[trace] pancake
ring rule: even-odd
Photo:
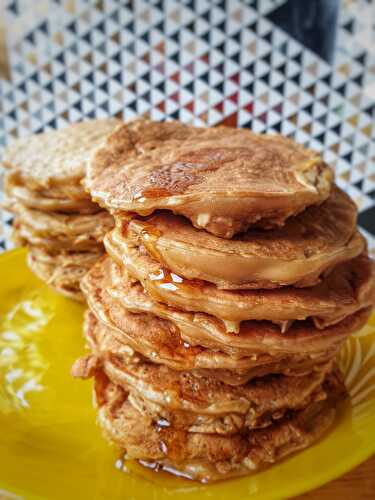
[[[94,201],[111,210],[117,210],[147,215],[158,209],[167,209],[189,218],[194,225],[220,237],[229,238],[255,224],[267,228],[283,225],[286,219],[313,204],[319,204],[329,196],[333,177],[332,172],[317,153],[308,150],[288,139],[275,135],[256,135],[247,130],[221,127],[211,128],[189,127],[178,122],[155,123],[143,119],[119,126],[96,152],[89,164],[85,184]]]
[[[177,371],[191,371],[192,374],[218,380],[232,386],[238,386],[258,377],[270,374],[282,374],[298,377],[308,375],[315,371],[322,371],[337,355],[338,350],[331,350],[327,352],[313,355],[296,354],[292,355],[280,354],[273,355],[257,353],[250,356],[243,355],[242,357],[234,358],[221,351],[204,349],[197,346],[193,348],[186,343],[182,345],[178,343],[180,339],[160,330],[156,330],[155,325],[146,322],[146,327],[155,326],[152,330],[141,335],[135,328],[143,325],[136,322],[137,317],[128,317],[128,329],[124,332],[114,326],[110,327],[97,318],[99,322],[100,343],[96,346],[92,344],[93,353],[96,358],[112,359],[114,355],[121,365],[126,365],[138,363],[143,360],[166,366]],[[155,338],[157,334],[161,335],[159,339]],[[159,346],[159,351],[152,350]],[[154,334],[154,339],[150,338]]]
[[[194,228],[187,219],[164,212],[159,212],[148,218],[118,218],[118,232],[116,236],[120,244],[121,237],[138,246],[144,246],[149,254],[171,271],[187,279],[201,279],[212,283],[223,289],[272,288],[288,285],[302,287],[316,284],[320,276],[338,264],[354,257],[363,251],[365,244],[364,240],[356,231],[357,208],[350,198],[335,186],[329,199],[319,206],[310,207],[295,217],[289,219],[281,229],[266,231],[253,229],[230,240],[216,237],[204,231]]]
[[[89,194],[84,189],[82,183],[82,179],[79,179],[73,183],[64,185],[64,184],[53,186],[52,185],[47,188],[39,188],[35,186],[30,187],[28,182],[27,182],[21,177],[17,169],[10,169],[6,174],[6,188],[8,193],[19,190],[27,197],[27,194],[36,195],[41,198],[58,202],[61,201],[68,200],[72,203],[83,203],[91,201]]]
[[[70,299],[72,299],[78,302],[84,302],[84,297],[79,287],[78,288],[74,286],[59,286],[53,285],[54,290],[58,293]]]
[[[275,325],[266,321],[244,321],[238,324],[238,331],[234,332],[231,323],[226,323],[208,314],[198,312],[187,312],[154,300],[143,288],[140,284],[129,278],[127,274],[119,272],[119,267],[111,261],[108,265],[111,283],[107,287],[107,292],[115,301],[119,301],[124,308],[133,313],[153,314],[160,318],[170,321],[180,332],[184,340],[193,345],[202,345],[208,348],[223,350],[234,357],[245,353],[252,354],[255,350],[265,351],[271,354],[279,352],[295,353],[302,352],[317,352],[331,348],[334,343],[340,343],[346,335],[345,330],[331,328],[329,338],[323,329],[316,330],[316,325],[310,329],[302,329],[303,335],[299,329],[300,325],[305,325],[309,322],[295,322],[288,325],[288,329],[282,331]],[[368,284],[368,276],[366,272],[370,269],[374,273],[374,266],[368,258],[364,256],[358,259],[364,260],[365,264],[361,270],[366,284],[361,291],[367,299],[364,303],[363,308],[355,308],[352,314],[346,314],[342,321],[349,316],[372,306],[374,299],[374,287],[372,279]],[[263,326],[261,335],[255,335],[256,329],[260,324]],[[343,275],[338,272],[337,279],[341,280]],[[297,331],[298,335],[293,334]]]
[[[100,370],[96,375],[95,392],[99,421],[107,437],[125,452],[125,458],[136,459],[149,466],[163,466],[168,470],[178,471],[189,478],[206,482],[249,473],[276,462],[296,451],[304,449],[323,436],[332,424],[336,413],[335,406],[345,393],[340,375],[336,372],[327,380],[326,389],[328,396],[325,400],[313,403],[303,410],[292,411],[271,426],[229,436],[188,432],[169,426],[164,426],[138,411],[129,401],[127,392],[118,386],[109,382],[107,377]]]
[[[141,283],[153,299],[185,311],[204,312],[225,321],[227,329],[237,332],[241,321],[252,320],[267,320],[279,323],[284,331],[291,321],[311,318],[317,328],[322,328],[338,322],[359,310],[375,303],[375,268],[373,262],[364,255],[338,266],[315,287],[298,289],[293,287],[284,287],[279,289],[239,290],[227,290],[219,289],[214,285],[205,281],[187,280],[171,272],[142,249],[127,243],[116,230],[106,236],[104,242],[107,251],[119,265],[113,271],[117,281],[122,281],[121,268]]]
[[[194,324],[190,315],[185,316],[185,330],[179,329],[179,323],[147,313],[132,313],[125,305],[123,301],[115,300],[107,290],[111,288],[110,259],[106,257],[94,265],[81,282],[81,287],[86,297],[89,307],[95,315],[107,328],[106,333],[109,347],[113,341],[129,346],[154,362],[166,365],[177,370],[196,370],[202,373],[213,373],[220,379],[232,385],[241,384],[252,378],[270,373],[299,374],[311,371],[312,367],[326,362],[334,357],[342,343],[350,334],[363,326],[368,318],[370,310],[363,310],[322,331],[315,329],[310,321],[297,322],[291,326],[287,334],[281,334],[279,327],[269,322],[246,322],[243,331],[238,334],[230,334],[210,323],[210,319],[203,316],[202,320]],[[138,308],[147,308],[147,296],[140,285],[126,286],[126,295],[130,296],[129,303],[139,303]],[[189,339],[195,337],[195,346],[184,339],[187,331]],[[210,344],[211,348],[203,347],[206,342]]]
[[[38,259],[34,252],[31,250],[28,255],[28,263],[32,270],[44,281],[52,285],[60,287],[72,287],[79,290],[79,283],[87,271],[90,266],[76,265],[72,264],[58,265],[52,263],[54,262],[48,263],[47,261]]]
[[[113,225],[112,216],[93,202],[81,183],[86,171],[86,165],[88,158],[104,139],[120,122],[114,119],[107,119],[74,124],[61,130],[48,132],[14,141],[6,150],[3,156],[3,165],[9,169],[5,176],[5,204],[8,210],[13,211],[16,215],[13,225],[13,240],[16,245],[29,247],[28,264],[32,271],[41,279],[61,293],[71,298],[84,301],[83,295],[80,289],[80,281],[89,268],[104,251],[102,242],[104,235]]]
[[[72,237],[63,235],[48,237],[37,235],[32,228],[26,224],[24,224],[20,218],[16,217],[13,222],[13,237],[19,246],[26,246],[42,248],[51,253],[58,253],[62,251],[71,252],[89,252],[103,250],[103,245],[94,237],[88,234],[83,234]]]
[[[47,264],[39,261],[29,254],[27,260],[28,265],[32,271],[37,277],[63,295],[69,298],[82,302],[84,302],[84,297],[80,289],[79,280],[83,277],[84,273],[81,269],[68,270],[59,268],[53,268]]]
[[[71,267],[69,266],[86,267],[88,270],[104,253],[100,250],[89,252],[67,252],[51,253],[41,248],[33,247],[29,252],[39,261],[57,267]]]
[[[64,253],[52,255],[45,251],[34,247],[29,250],[27,261],[30,268],[41,280],[52,286],[61,293],[77,300],[83,301],[84,297],[80,289],[80,281],[93,264],[97,261],[101,254],[100,252],[86,253]]]
[[[82,269],[67,270],[58,268],[53,270],[47,265],[34,259],[30,256],[28,256],[27,262],[33,273],[40,279],[54,288],[57,292],[75,300],[82,302],[85,300],[79,286],[79,281],[85,273]]]
[[[48,193],[42,190],[32,191],[28,188],[12,184],[8,178],[9,174],[6,174],[4,180],[4,188],[8,199],[6,203],[8,207],[17,202],[20,203],[26,207],[39,210],[45,212],[78,213],[83,214],[92,214],[97,213],[100,209],[96,203],[92,202],[88,195],[87,199],[74,200],[66,198],[54,198],[48,197]]]
[[[86,238],[92,238],[100,243],[104,236],[113,226],[113,218],[107,211],[101,210],[94,215],[90,214],[83,215],[78,214],[45,213],[40,211],[27,208],[17,202],[13,207],[13,212],[17,214],[19,220],[31,230],[34,235],[51,239],[56,237],[71,238],[73,242],[77,239],[81,240],[83,235]]]
[[[130,361],[125,363],[114,354],[108,352],[101,342],[105,337],[102,326],[90,313],[85,320],[85,335],[91,349],[100,355],[93,354],[77,360],[72,369],[73,375],[83,378],[91,377],[98,369],[102,369],[113,383],[120,386],[130,394],[130,403],[141,412],[151,416],[157,421],[164,420],[164,425],[170,425],[192,432],[231,434],[247,428],[265,427],[282,417],[287,410],[303,408],[314,401],[323,399],[327,396],[322,388],[323,381],[332,368],[332,362],[327,363],[322,369],[301,377],[275,376],[267,376],[238,387],[227,385],[215,379],[197,376],[189,372],[179,372],[162,365],[153,364],[142,359],[134,363]]]
[[[32,191],[46,189],[50,191],[52,197],[70,198],[74,199],[87,198],[80,183],[85,174],[87,160],[96,148],[101,144],[103,140],[120,122],[114,119],[92,120],[74,124],[62,129],[19,139],[10,144],[4,153],[2,161],[4,166],[11,169],[12,182],[23,186]]]

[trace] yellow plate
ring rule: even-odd
[[[272,499],[288,498],[318,486],[344,473],[369,457],[375,450],[375,318],[364,329],[349,340],[342,352],[341,361],[352,399],[342,406],[335,428],[318,444],[261,473],[248,477],[207,486],[150,472],[134,464],[128,464],[128,472],[118,471],[118,452],[105,442],[97,425],[91,399],[91,383],[73,380],[70,375],[70,366],[76,358],[84,353],[81,326],[83,306],[57,295],[33,276],[26,267],[24,250],[17,250],[0,256],[1,289],[0,294],[0,496],[9,492],[29,499],[88,499],[183,500]]]

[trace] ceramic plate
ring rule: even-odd
[[[364,328],[350,339],[343,349],[340,360],[350,393],[350,399],[340,407],[338,419],[333,430],[314,446],[269,469],[255,475],[206,486],[185,480],[151,472],[131,463],[126,465],[127,471],[120,470],[119,452],[105,442],[96,423],[91,394],[91,383],[72,379],[70,375],[70,368],[74,360],[85,352],[81,329],[83,306],[56,294],[31,274],[25,263],[25,250],[18,250],[0,255],[0,497],[36,499],[74,499],[195,500],[216,499],[260,500],[288,498],[323,484],[346,472],[373,454],[375,450],[375,318]]]

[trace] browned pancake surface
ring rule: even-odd
[[[118,386],[111,384],[103,373],[98,372],[96,376],[95,393],[99,411],[99,421],[108,437],[125,452],[127,457],[145,461],[173,466],[177,470],[184,472],[188,477],[199,480],[215,480],[248,473],[280,460],[286,455],[305,448],[320,438],[332,424],[335,414],[335,405],[345,392],[339,374],[333,374],[327,384],[328,399],[313,403],[303,410],[292,412],[276,423],[264,429],[252,430],[244,434],[235,434],[231,436],[186,432],[170,426],[164,427],[150,417],[142,414],[132,406],[128,399],[128,394]]]
[[[120,245],[122,239],[144,246],[153,257],[172,271],[188,279],[202,279],[211,282],[224,289],[271,288],[292,284],[300,287],[314,285],[322,274],[341,262],[351,259],[363,251],[365,244],[363,237],[356,231],[357,208],[350,198],[335,186],[328,200],[320,205],[310,207],[295,217],[290,218],[282,228],[265,231],[252,228],[242,235],[238,235],[231,240],[220,238],[193,227],[188,219],[164,211],[142,219],[117,217],[118,228],[116,238]]]
[[[92,376],[98,369],[102,369],[113,383],[122,387],[131,394],[131,403],[142,413],[153,416],[155,420],[164,420],[166,425],[172,425],[193,432],[232,434],[246,428],[264,427],[279,419],[290,409],[302,408],[314,401],[325,399],[326,395],[322,385],[325,378],[332,367],[332,361],[304,376],[297,377],[278,375],[264,377],[240,386],[232,386],[219,381],[215,378],[198,376],[193,373],[175,371],[166,366],[151,363],[139,355],[129,355],[127,363],[118,355],[122,352],[119,344],[117,354],[112,343],[112,352],[108,351],[107,337],[104,326],[90,313],[85,318],[85,335],[93,354],[76,362],[73,368],[73,375],[85,378]]]
[[[144,251],[143,247],[132,246],[119,236],[116,230],[105,237],[105,244],[107,251],[117,262],[119,266],[112,266],[113,281],[120,285],[129,278],[123,275],[128,273],[141,283],[154,300],[186,311],[203,312],[223,320],[229,330],[237,332],[240,328],[239,322],[249,320],[269,320],[286,327],[285,322],[310,318],[319,329],[338,322],[359,310],[372,305],[375,300],[375,268],[373,262],[364,255],[339,265],[315,287],[305,288],[284,287],[279,289],[229,290],[219,289],[214,285],[205,281],[191,280],[184,279],[170,271]]]
[[[129,346],[155,362],[165,364],[177,370],[211,370],[222,376],[228,377],[233,385],[240,384],[253,377],[271,373],[286,373],[311,371],[311,367],[315,364],[323,363],[335,356],[338,348],[348,335],[362,326],[368,318],[369,310],[365,309],[322,331],[316,330],[310,322],[297,322],[291,326],[287,334],[281,334],[279,327],[269,322],[246,322],[244,331],[239,334],[230,334],[213,326],[198,325],[198,331],[192,331],[196,341],[193,345],[184,340],[186,331],[189,336],[192,318],[185,318],[188,324],[182,334],[179,323],[147,313],[132,313],[131,309],[112,297],[107,291],[111,286],[110,259],[106,258],[93,266],[81,284],[90,308],[95,314],[108,328],[107,334],[109,344],[111,339]],[[128,293],[133,295],[132,301],[148,301],[139,284],[128,288]],[[203,347],[208,339],[210,348]]]
[[[89,165],[86,185],[95,201],[108,208],[143,213],[165,208],[189,217],[195,226],[201,227],[214,234],[228,238],[256,223],[266,227],[282,225],[287,217],[299,212],[309,205],[323,201],[329,194],[333,177],[331,171],[318,155],[281,136],[260,136],[243,129],[232,129],[223,127],[202,129],[183,125],[177,122],[157,123],[141,120],[120,126],[107,140],[105,145],[97,151]]]
[[[64,214],[56,212],[51,212],[47,213],[37,210],[28,208],[19,203],[15,203],[12,208],[13,212],[17,214],[18,219],[24,225],[28,226],[33,233],[35,235],[47,238],[52,238],[62,236],[68,239],[71,238],[73,242],[75,238],[92,238],[99,242],[103,240],[104,236],[113,226],[113,217],[106,211],[98,209],[97,214]]]
[[[84,192],[82,186],[76,187],[85,174],[86,163],[90,155],[101,143],[106,136],[119,124],[119,120],[111,119],[104,120],[92,120],[74,124],[62,129],[19,139],[13,142],[6,150],[3,157],[3,164],[10,169],[14,179],[16,178],[30,189],[46,189],[54,187],[54,193],[60,193],[65,196],[72,191],[74,197],[74,191]],[[64,186],[59,192],[58,185]]]

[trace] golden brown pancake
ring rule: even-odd
[[[35,255],[33,251],[30,251],[28,255],[28,264],[33,271],[38,277],[52,286],[61,287],[73,288],[79,291],[79,281],[88,270],[80,266],[76,266],[72,265],[68,266],[57,266],[38,259]]]
[[[119,271],[119,267],[112,262],[108,264],[110,275],[110,285],[106,287],[108,295],[123,305],[128,311],[136,313],[153,314],[163,319],[171,321],[180,331],[184,339],[192,345],[202,345],[206,347],[215,349],[219,346],[233,356],[246,350],[253,352],[257,345],[258,339],[263,337],[256,337],[253,331],[255,325],[260,324],[249,320],[238,323],[238,330],[234,331],[236,324],[226,322],[205,313],[184,311],[155,300],[146,292],[139,282],[133,280],[125,273]],[[300,344],[291,333],[293,329],[298,327],[299,322],[288,321],[288,328],[282,328],[275,334],[269,332],[263,349],[272,352],[285,349],[289,352],[298,352],[302,349],[307,352],[311,345],[312,350],[320,350],[328,348],[327,341],[331,346],[335,337],[327,338],[322,330],[321,334],[315,331],[310,335],[305,335]],[[356,290],[356,279],[358,284],[363,282],[362,286],[358,286],[358,296],[356,300],[362,302],[363,307],[354,306],[354,302],[346,300],[347,312],[342,312],[341,321],[347,317],[359,311],[372,307],[374,300],[374,285],[373,280],[369,280],[374,272],[374,265],[367,257],[363,256],[358,259],[358,271],[360,271],[357,276],[349,275],[347,287],[352,286]],[[318,318],[311,319],[314,327],[323,330]],[[337,272],[336,278],[340,283],[345,275],[345,270],[341,273]],[[342,289],[341,298],[345,301],[345,290]],[[340,342],[342,338],[340,332],[336,340]],[[275,319],[275,325],[279,324]],[[332,281],[333,287],[336,282]],[[360,297],[361,293],[364,300]]]
[[[94,200],[108,209],[135,212],[142,215],[150,214],[158,209],[167,209],[189,218],[196,227],[202,228],[218,236],[229,238],[255,224],[268,228],[282,225],[287,218],[301,211],[309,205],[322,203],[329,195],[333,178],[332,172],[319,155],[281,136],[269,135],[256,135],[247,130],[221,127],[211,128],[189,127],[178,122],[155,123],[145,120],[138,120],[118,127],[107,139],[104,145],[97,150],[89,164],[85,183]]]
[[[42,248],[51,253],[57,253],[62,251],[71,252],[94,252],[99,250],[103,251],[103,244],[94,237],[87,234],[83,234],[73,237],[62,235],[50,237],[41,236],[35,233],[33,229],[22,221],[20,218],[16,217],[13,223],[13,238],[17,241],[17,245]]]
[[[79,284],[81,278],[104,250],[102,242],[104,234],[113,226],[112,216],[93,202],[81,183],[86,171],[86,165],[88,158],[104,139],[120,122],[114,119],[94,120],[75,124],[58,131],[48,132],[14,141],[7,149],[3,157],[3,165],[9,169],[5,177],[5,206],[16,214],[13,233],[13,239],[16,245],[31,247],[27,262],[37,276],[65,295],[80,300],[84,300]]]
[[[109,439],[124,451],[127,458],[140,460],[145,465],[164,466],[168,469],[176,470],[190,478],[206,482],[249,473],[276,462],[296,451],[304,449],[320,438],[333,423],[337,401],[346,393],[339,373],[333,373],[327,381],[325,388],[328,396],[325,400],[312,403],[303,410],[292,411],[271,426],[229,436],[225,435],[197,433],[183,431],[172,426],[163,426],[151,417],[141,413],[130,403],[127,392],[109,381],[105,374],[100,371],[96,373],[95,395],[99,413],[99,421]]]
[[[6,196],[7,196],[6,205],[11,208],[14,203],[21,203],[26,207],[39,210],[45,212],[78,213],[83,214],[95,214],[100,209],[96,203],[92,202],[88,194],[86,199],[75,200],[66,198],[56,198],[48,197],[48,193],[44,190],[40,190],[32,191],[28,188],[17,185],[12,185],[9,178],[9,174],[6,174],[4,181],[4,185]]]
[[[11,170],[12,182],[24,186],[33,191],[44,189],[48,190],[52,193],[50,197],[57,196],[64,198],[78,199],[82,197],[88,199],[80,183],[85,174],[87,160],[94,150],[101,144],[103,140],[120,122],[114,119],[94,120],[74,124],[62,129],[19,139],[13,142],[6,150],[3,157],[3,165]]]
[[[265,427],[281,417],[290,409],[300,409],[311,403],[325,398],[326,394],[322,387],[323,381],[332,368],[332,362],[327,363],[321,370],[314,371],[305,376],[291,377],[281,375],[267,376],[237,387],[231,386],[212,378],[198,376],[189,372],[179,372],[162,365],[151,363],[139,356],[139,360],[132,362],[132,356],[126,364],[115,353],[107,351],[107,345],[101,342],[106,339],[102,326],[92,314],[87,314],[85,322],[85,335],[91,350],[96,353],[77,360],[72,371],[74,376],[85,378],[91,377],[98,369],[102,369],[113,383],[120,386],[130,394],[129,400],[140,412],[151,416],[157,421],[164,421],[164,425],[169,425],[192,432],[232,434],[247,428]]]
[[[19,192],[21,199],[23,196],[26,200],[30,197],[33,198],[38,197],[51,202],[65,202],[69,201],[72,205],[77,204],[84,204],[91,201],[89,194],[85,192],[82,184],[82,180],[78,180],[69,184],[64,185],[64,184],[54,186],[52,185],[47,188],[38,188],[34,185],[30,186],[19,174],[18,169],[10,169],[6,174],[6,192],[11,195]],[[98,205],[94,204],[97,208],[98,211]]]
[[[69,298],[82,302],[84,301],[84,297],[80,289],[79,280],[84,274],[81,269],[67,270],[59,268],[53,269],[45,263],[34,259],[29,253],[27,260],[28,265],[34,274],[40,279],[52,287],[59,293]]]
[[[270,373],[280,373],[291,374],[311,371],[311,367],[325,362],[335,356],[339,347],[349,334],[363,326],[369,315],[369,310],[363,310],[324,330],[317,330],[310,321],[302,321],[294,323],[286,334],[282,334],[278,326],[266,321],[245,322],[239,334],[229,334],[206,315],[198,316],[198,321],[194,324],[194,316],[181,312],[182,316],[158,317],[151,313],[131,313],[132,307],[138,311],[152,306],[152,302],[139,284],[125,283],[123,296],[129,296],[128,303],[133,305],[127,306],[124,300],[116,300],[108,291],[112,287],[110,270],[111,262],[108,257],[93,266],[80,283],[90,308],[99,320],[107,326],[107,343],[111,343],[112,339],[128,346],[157,363],[165,364],[173,369],[184,370],[213,371],[218,378],[232,385],[240,384],[254,377]]]
[[[41,279],[61,293],[77,300],[83,301],[83,296],[80,287],[80,281],[86,273],[102,254],[98,252],[66,253],[62,253],[53,255],[40,248],[34,247],[29,250],[27,261],[32,271]]]
[[[55,267],[68,267],[73,266],[80,267],[84,266],[88,269],[101,257],[103,256],[103,252],[99,249],[95,251],[89,252],[68,252],[50,253],[42,248],[34,247],[28,251],[38,260],[45,263]]]
[[[105,236],[105,246],[108,253],[114,258],[118,265],[113,267],[113,281],[120,282],[127,279],[122,276],[124,270],[141,283],[153,299],[186,311],[203,312],[223,320],[227,329],[237,332],[241,321],[252,320],[268,320],[281,324],[283,331],[289,326],[290,321],[312,319],[319,329],[340,321],[348,315],[375,303],[375,267],[372,261],[364,255],[345,263],[339,265],[315,287],[299,289],[292,287],[284,287],[279,289],[235,290],[223,290],[208,282],[184,279],[170,271],[144,251],[142,247],[133,246],[117,235],[120,233],[116,230]]]
[[[74,286],[53,286],[54,290],[60,294],[63,295],[68,298],[72,299],[79,302],[84,302],[84,297],[80,289]]]
[[[18,219],[22,221],[22,224],[26,225],[34,235],[50,239],[62,237],[66,239],[71,239],[73,246],[75,241],[89,238],[101,242],[104,236],[113,226],[113,218],[107,211],[101,210],[94,214],[65,214],[52,212],[48,213],[28,208],[19,203],[15,203],[12,208],[13,212],[17,214]]]
[[[310,207],[295,217],[289,219],[282,228],[269,231],[253,229],[230,240],[219,238],[204,231],[194,228],[187,219],[163,211],[145,219],[117,217],[118,229],[114,237],[120,246],[122,239],[145,248],[149,254],[171,271],[187,279],[198,279],[210,282],[224,289],[271,288],[292,284],[299,287],[311,286],[317,283],[321,275],[340,263],[359,255],[364,250],[365,242],[363,238],[356,230],[357,208],[350,198],[335,186],[329,199],[319,206]]]
[[[181,337],[167,329],[161,330],[162,325],[158,322],[153,323],[148,317],[128,316],[118,318],[128,321],[121,326],[127,331],[118,329],[113,323],[111,326],[100,319],[101,331],[101,348],[108,353],[113,353],[120,358],[121,362],[127,364],[139,361],[140,355],[144,358],[180,371],[190,370],[200,376],[215,378],[229,385],[238,386],[254,378],[274,373],[278,373],[296,376],[302,376],[310,373],[314,370],[321,370],[337,355],[338,349],[334,347],[326,352],[310,354],[292,354],[278,353],[270,354],[258,352],[248,356],[245,354],[241,357],[233,357],[220,350],[211,350],[181,342]],[[141,330],[142,327],[148,327],[148,331]],[[117,308],[114,304],[113,308],[116,315]],[[98,351],[95,355],[102,355]]]

